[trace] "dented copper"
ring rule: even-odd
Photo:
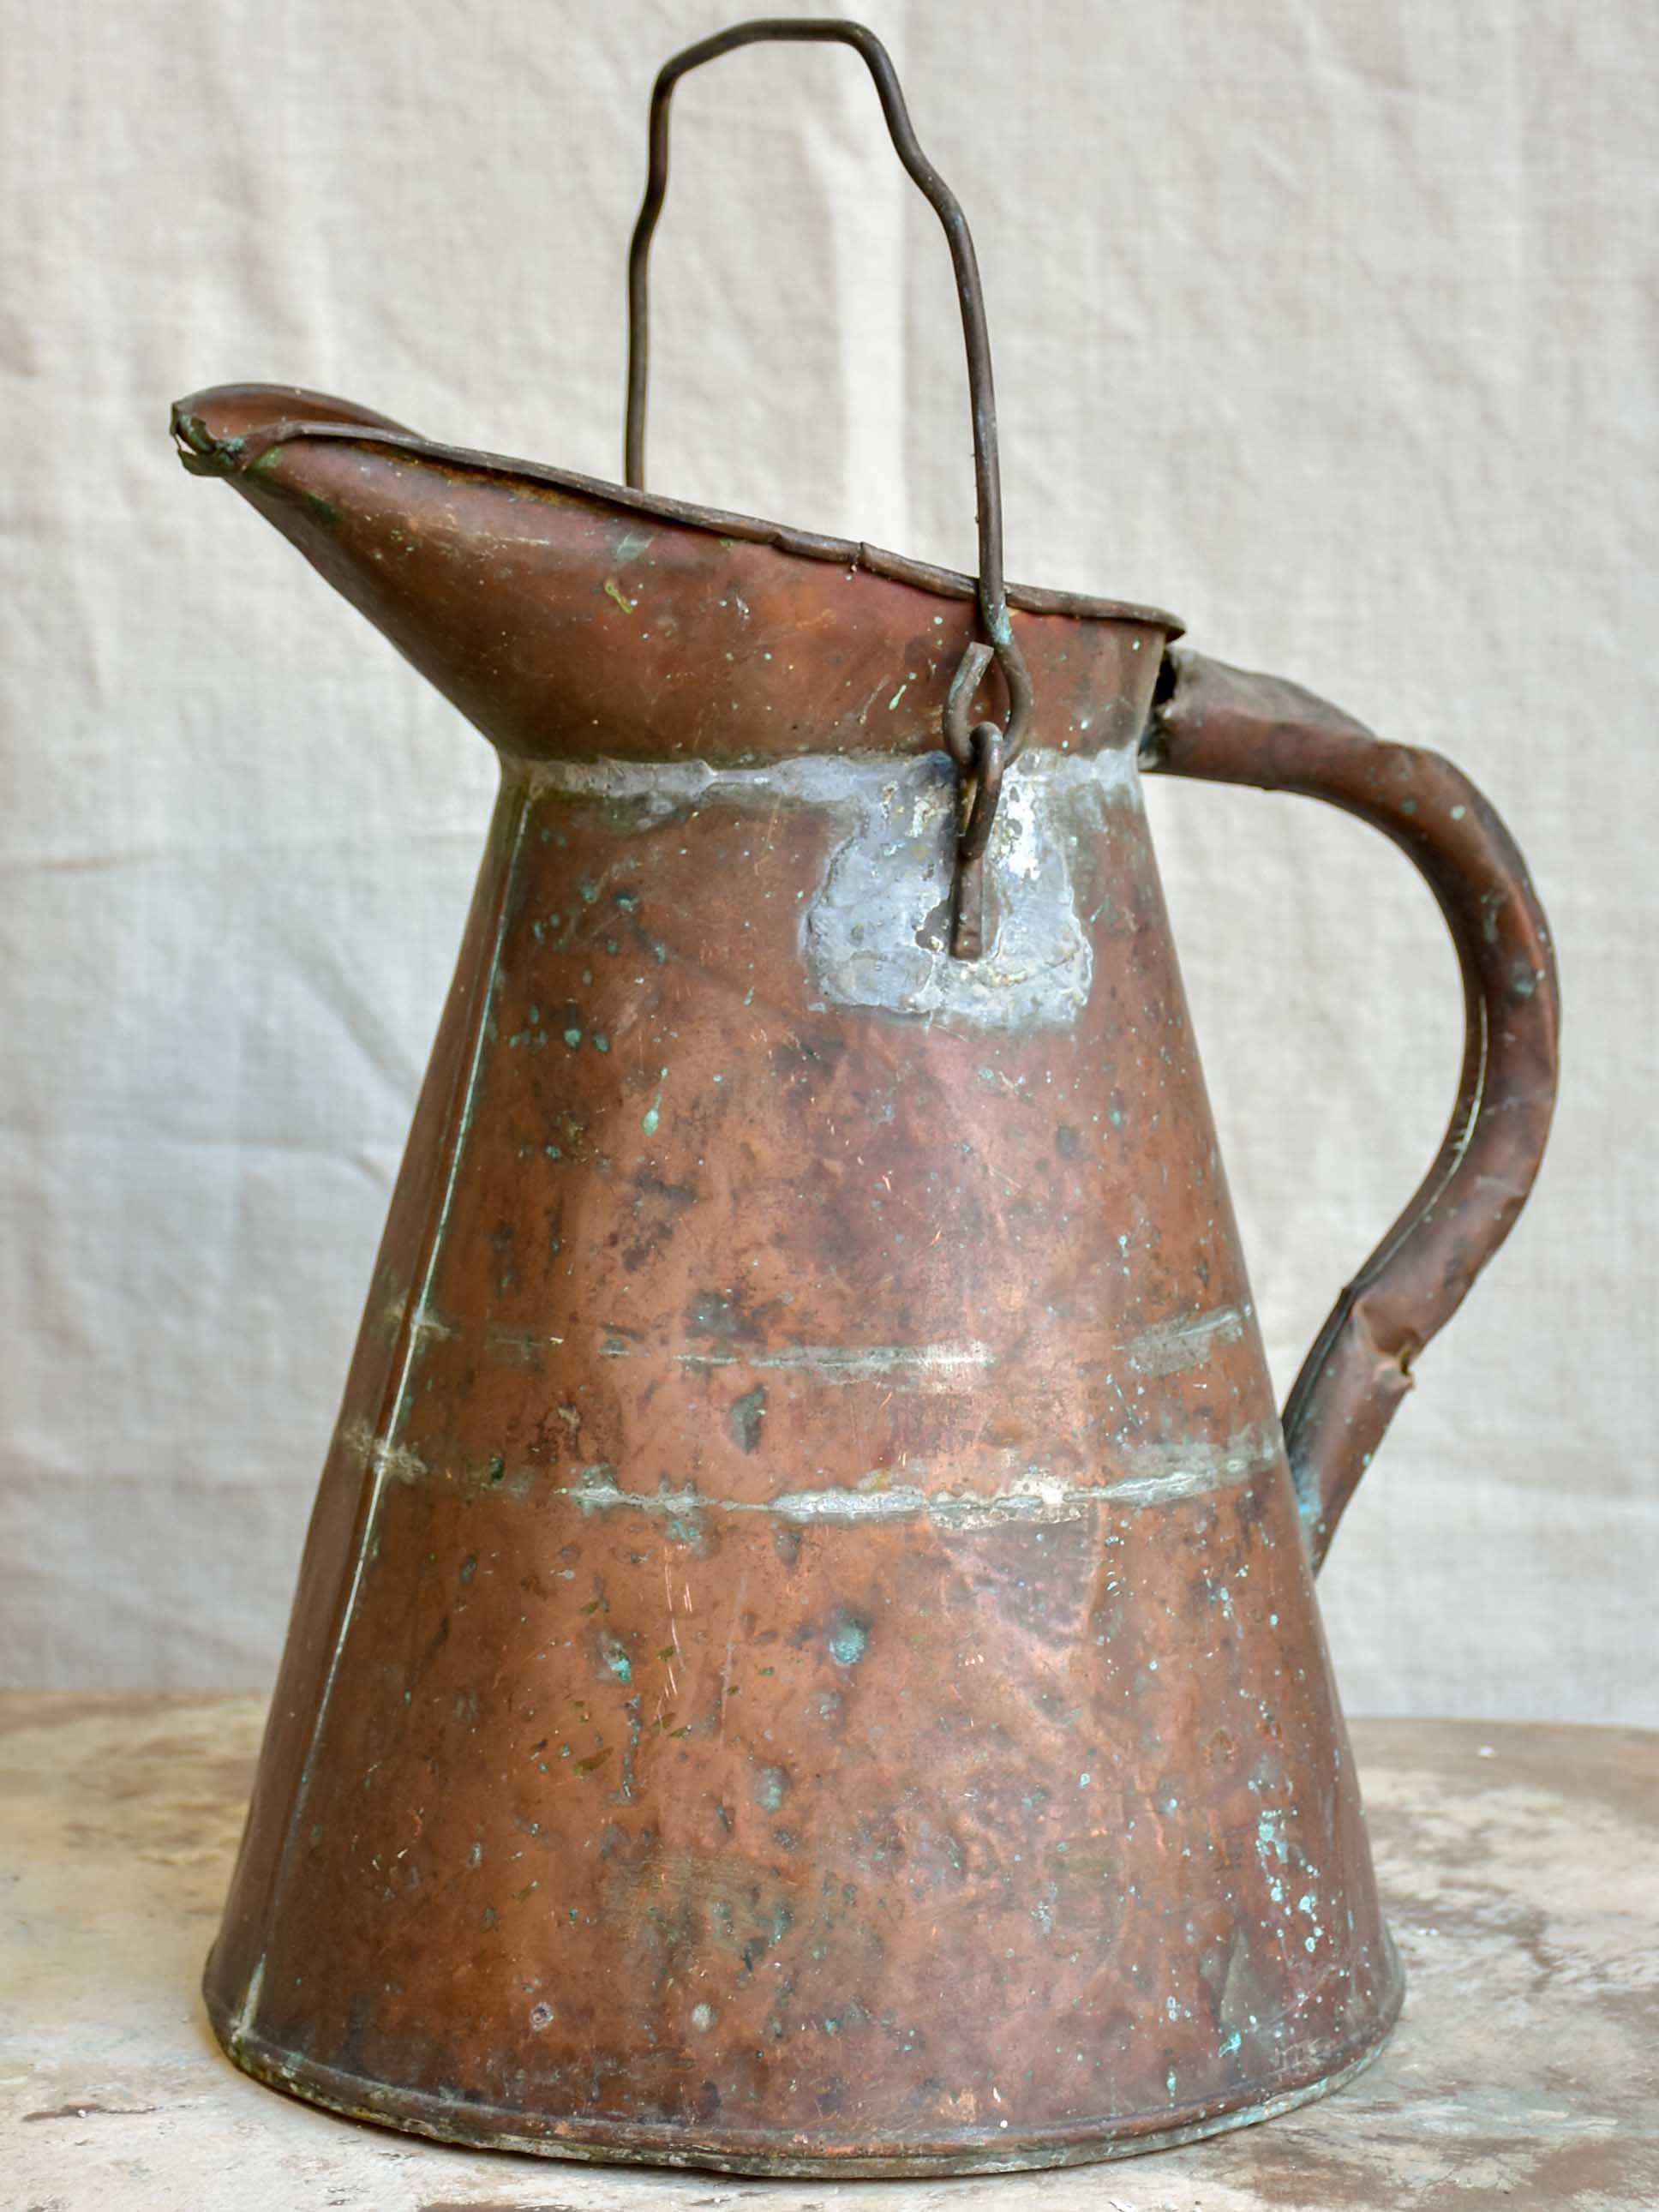
[[[992,758],[1006,706],[979,583],[885,554],[421,439],[344,402],[252,386],[181,402],[174,423],[187,466],[226,477],[478,726],[501,757],[501,797],[319,1492],[243,1849],[205,1986],[215,2028],[240,2065],[317,2102],[449,2139],[580,2156],[831,2175],[967,2172],[1118,2155],[1258,2119],[1335,2086],[1378,2048],[1401,1999],[1313,1589],[1314,1567],[1425,1345],[1513,1223],[1539,1162],[1553,1093],[1557,999],[1548,937],[1517,853],[1485,800],[1443,761],[1381,741],[1303,692],[1169,649],[1179,626],[1154,610],[1008,586],[1004,616],[1036,702],[1024,755]],[[1464,969],[1469,1043],[1453,1126],[1425,1182],[1336,1309],[1279,1419],[1140,804],[1146,769],[1306,792],[1373,819],[1419,863],[1446,914]],[[984,698],[951,709],[1001,791],[982,841],[984,930],[979,957],[952,958],[965,822],[945,715],[963,666]]]

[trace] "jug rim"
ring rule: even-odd
[[[356,404],[295,386],[246,385],[206,388],[174,404],[171,428],[183,462],[195,472],[242,476],[276,447],[308,439],[381,446],[436,464],[537,483],[635,514],[647,514],[720,537],[763,544],[786,553],[852,568],[955,600],[976,599],[978,580],[963,572],[871,544],[653,492],[509,455],[430,440]],[[1009,583],[1007,603],[1022,612],[1076,619],[1130,623],[1162,630],[1168,643],[1184,635],[1186,626],[1177,617],[1156,606],[1050,587]],[[201,410],[233,397],[240,400],[287,398],[330,413],[296,412],[221,437],[209,430]]]

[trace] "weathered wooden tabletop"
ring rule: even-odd
[[[1024,2212],[1450,2212],[1659,2208],[1659,1735],[1628,1730],[1414,1722],[1360,1722],[1353,1730],[1385,1897],[1410,1977],[1404,2019],[1381,2060],[1342,2093],[1263,2125],[1171,2152],[1091,2167],[984,2180],[822,2184],[598,2168],[443,2148],[331,2118],[254,2085],[220,2057],[196,1994],[242,1819],[263,1709],[257,1699],[10,1695],[0,1698],[0,2197],[5,2212],[702,2212],[742,2204],[761,2212],[1014,2207]]]

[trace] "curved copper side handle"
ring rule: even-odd
[[[1143,765],[1170,774],[1304,793],[1329,802],[1377,826],[1408,854],[1433,890],[1455,943],[1465,986],[1466,1044],[1456,1102],[1443,1143],[1423,1182],[1333,1309],[1290,1392],[1282,1421],[1314,1567],[1321,1565],[1338,1521],[1407,1390],[1415,1356],[1448,1321],[1516,1222],[1540,1164],[1557,1088],[1559,993],[1547,927],[1520,854],[1496,812],[1468,778],[1440,755],[1387,742],[1297,686],[1174,650],[1169,657],[1164,696],[1148,733]]]

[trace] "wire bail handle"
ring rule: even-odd
[[[955,673],[943,716],[942,739],[963,780],[951,952],[958,958],[977,958],[984,950],[983,860],[1006,772],[1027,742],[1033,708],[1031,682],[1010,622],[1004,575],[1002,505],[992,362],[976,254],[961,204],[922,153],[890,55],[867,27],[847,20],[785,18],[747,21],[687,47],[665,64],[655,80],[649,110],[647,180],[629,255],[629,356],[623,481],[632,489],[643,489],[647,391],[649,369],[648,261],[669,179],[669,111],[675,86],[690,71],[742,46],[763,42],[839,43],[853,47],[868,67],[898,159],[939,218],[951,254],[963,325],[972,412],[978,546],[977,601],[981,635],[969,644]],[[1007,722],[969,721],[972,700],[993,659],[1001,671],[1008,698]]]

